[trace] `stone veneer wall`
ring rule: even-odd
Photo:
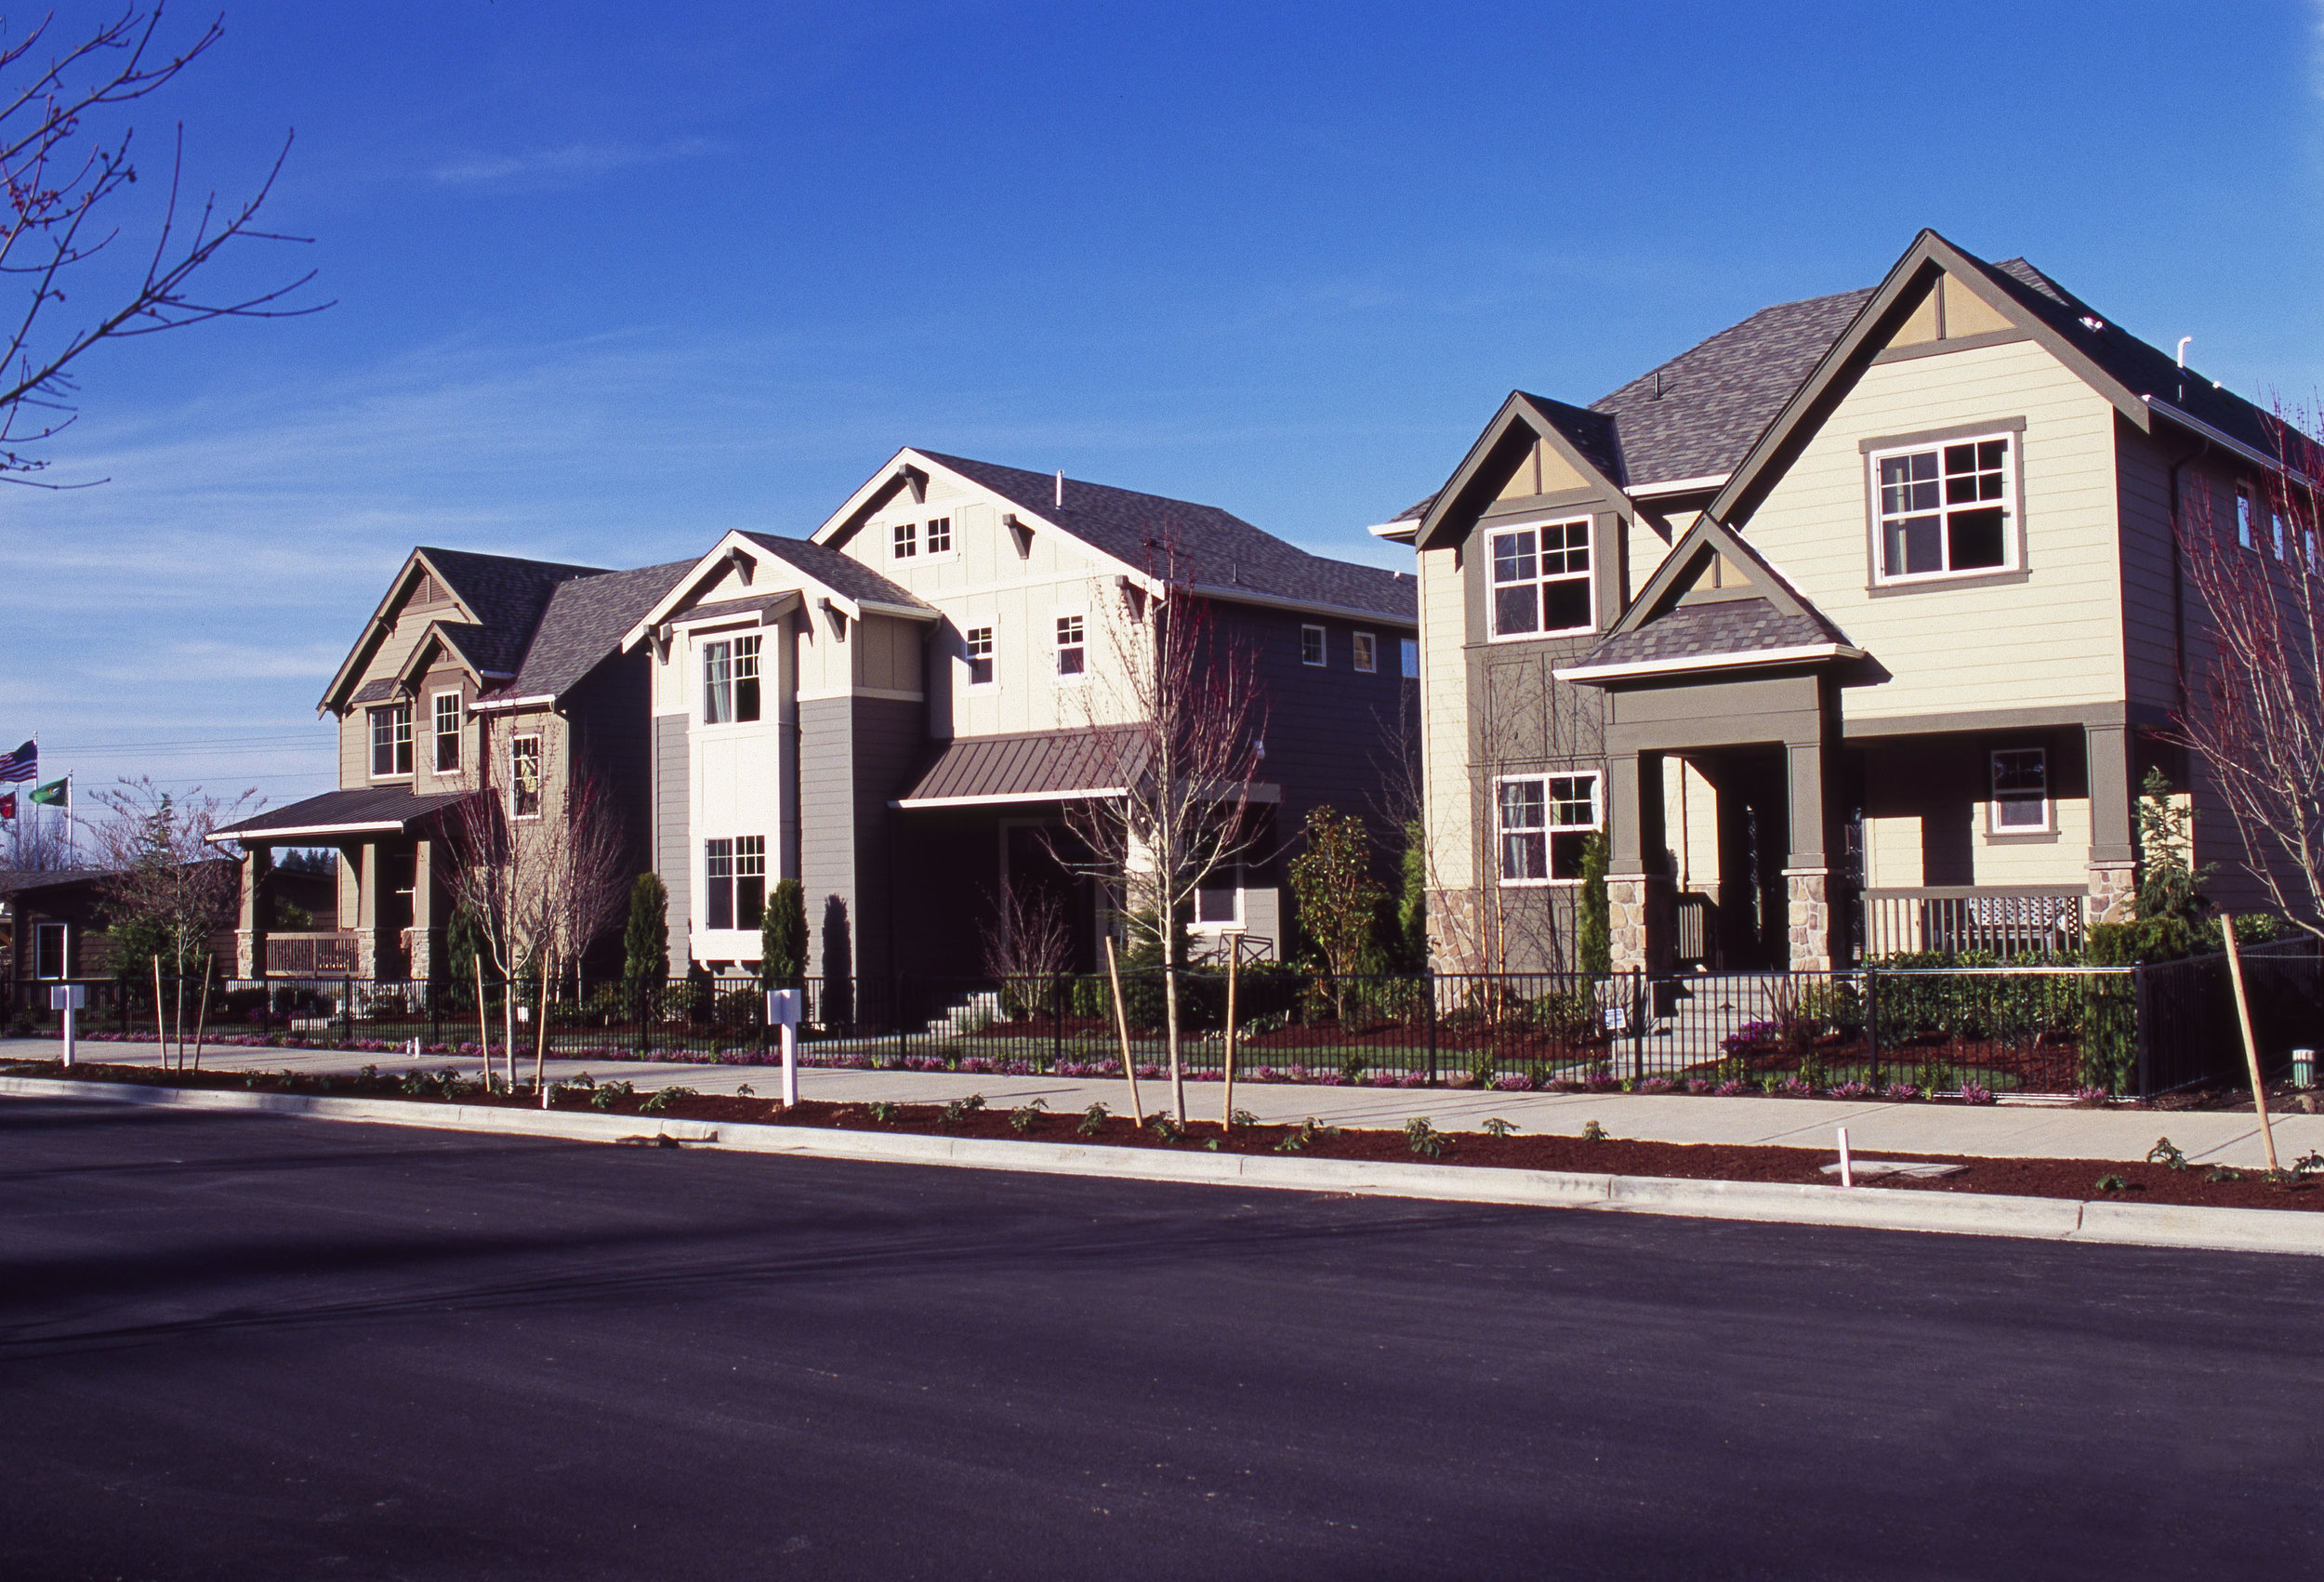
[[[1650,967],[1648,936],[1649,879],[1635,877],[1607,879],[1611,969],[1617,972]]]
[[[1819,870],[1786,873],[1789,967],[1792,971],[1828,971],[1832,969],[1831,943],[1832,933],[1828,873]]]
[[[2091,924],[2132,922],[2136,917],[2136,872],[2134,864],[2092,865],[2089,870],[2090,889],[2088,903],[2088,920]]]

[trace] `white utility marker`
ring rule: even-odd
[[[86,988],[80,984],[52,985],[50,995],[50,1008],[61,1012],[62,1061],[63,1067],[70,1068],[74,1064],[75,1048],[75,1012],[86,1004]]]
[[[799,1103],[799,1078],[797,1056],[798,1030],[801,1013],[802,992],[798,989],[780,989],[768,992],[768,1022],[778,1029],[782,1061],[783,1104],[786,1109]]]
[[[1839,1154],[1839,1170],[1842,1187],[1853,1188],[1853,1174],[1847,1127],[1842,1127],[1837,1128]]]

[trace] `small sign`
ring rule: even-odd
[[[770,991],[768,995],[768,1021],[770,1025],[782,1026],[797,1026],[800,1023],[803,995],[800,990],[793,988]]]
[[[56,1010],[80,1010],[86,1008],[86,987],[78,984],[52,986],[50,992],[50,1009]]]
[[[1620,1034],[1629,1030],[1629,1009],[1626,1005],[1617,1004],[1605,1008],[1604,1020],[1606,1032],[1613,1034]]]

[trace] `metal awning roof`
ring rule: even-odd
[[[1081,799],[1122,794],[1132,746],[1124,731],[1103,728],[1083,729],[958,739],[944,748],[911,788],[891,805],[906,810]]]

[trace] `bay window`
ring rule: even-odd
[[[704,721],[709,724],[750,722],[760,718],[760,637],[754,635],[704,644]]]

